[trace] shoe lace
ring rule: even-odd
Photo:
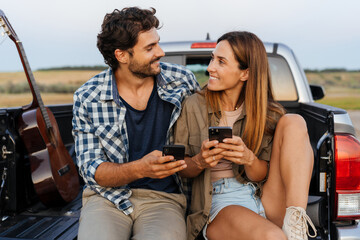
[[[288,207],[293,210],[290,214],[293,215],[288,218],[288,220],[287,224],[292,227],[290,231],[296,235],[296,239],[304,239],[303,233],[304,235],[303,229],[306,228],[306,234],[312,238],[316,237],[317,233],[316,229],[310,218],[302,208],[294,207]],[[309,223],[309,224],[314,232],[314,235],[310,235],[309,228],[307,223]],[[294,221],[290,221],[294,219],[297,219]]]

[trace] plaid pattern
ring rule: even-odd
[[[79,171],[85,182],[85,186],[90,188],[113,203],[119,209],[128,215],[134,210],[129,199],[131,195],[131,190],[128,186],[110,187],[106,188],[98,185],[95,179],[95,172],[98,166],[104,162],[124,163],[128,162],[128,153],[129,145],[125,118],[126,108],[120,100],[120,105],[116,105],[112,92],[112,83],[115,79],[110,68],[92,78],[77,90],[74,95],[73,118],[72,122],[73,126],[73,133]],[[169,102],[175,105],[171,117],[169,128],[167,134],[167,144],[173,143],[173,127],[181,111],[181,103],[186,97],[200,89],[193,73],[182,66],[168,63],[160,63],[161,72],[157,77],[157,91],[161,99]],[[188,189],[183,189],[180,178],[176,175],[175,177],[180,188],[186,195]]]

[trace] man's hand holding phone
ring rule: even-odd
[[[170,155],[164,156],[162,152],[157,150],[155,150],[146,155],[141,159],[142,163],[142,169],[139,169],[141,172],[143,176],[141,177],[147,177],[157,179],[161,179],[174,174],[175,173],[180,171],[186,168],[187,166],[184,160],[182,160],[174,161],[175,157]]]

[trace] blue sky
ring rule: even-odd
[[[264,41],[284,43],[293,49],[303,67],[313,69],[336,68],[360,69],[360,0],[337,1],[333,0],[295,0],[291,1],[281,0],[225,0],[221,1],[209,0],[183,0],[179,1],[167,0],[105,0],[101,1],[75,0],[30,0],[2,0],[0,6],[5,13],[23,44],[32,69],[66,66],[103,65],[103,60],[96,47],[96,36],[99,31],[104,15],[116,8],[120,9],[130,6],[138,6],[143,8],[156,7],[157,15],[163,25],[159,32],[162,41],[200,40],[205,39],[206,33],[210,33],[211,38],[215,40],[225,32],[236,30],[244,30],[253,32]],[[22,69],[21,64],[14,45],[10,39],[0,35],[0,71],[17,71]]]

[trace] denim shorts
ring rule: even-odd
[[[224,178],[212,183],[213,189],[212,202],[212,206],[210,212],[210,218],[208,222],[205,226],[203,230],[203,237],[207,240],[206,231],[208,224],[212,222],[220,211],[224,208],[231,205],[235,205],[242,206],[251,210],[265,218],[265,212],[263,206],[259,197],[255,195],[256,187],[251,183],[243,184],[239,182],[234,178]]]

